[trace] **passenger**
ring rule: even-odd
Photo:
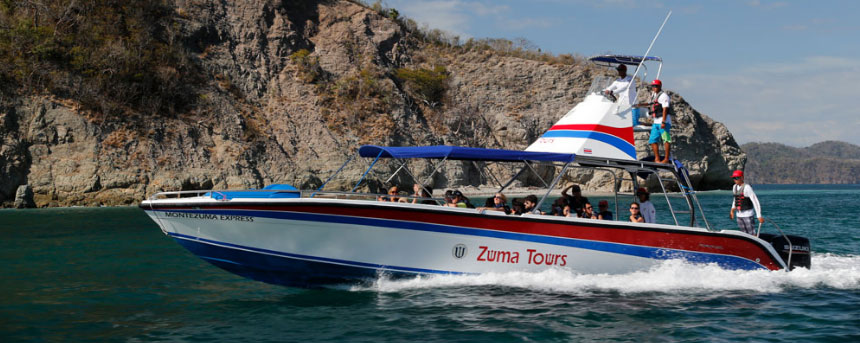
[[[640,210],[640,206],[638,203],[634,202],[630,205],[630,210],[631,214],[629,218],[631,222],[641,223],[645,223],[645,219],[641,214]]]
[[[390,196],[381,196],[377,198],[378,201],[391,202],[397,202],[399,198],[395,196],[399,194],[398,186],[391,186],[393,187],[389,188],[387,194]]]
[[[490,197],[486,199],[485,198],[485,202],[484,206],[480,207],[478,207],[479,211],[482,207],[485,208],[494,207],[494,197]]]
[[[437,203],[436,201],[429,199],[433,197],[432,196],[433,189],[428,185],[424,185],[423,187],[419,184],[414,184],[413,188],[415,197],[412,201],[413,204],[419,203],[422,204],[436,205]],[[428,198],[425,200],[421,200],[419,201],[418,197],[423,198]]]
[[[523,206],[524,204],[524,213],[530,213],[534,211],[536,206],[537,206],[538,200],[536,196],[534,195],[529,195],[524,198]],[[538,208],[538,212],[541,214],[546,214],[545,212],[541,211]]]
[[[390,188],[389,187],[388,194],[390,196],[390,200],[388,201],[395,202],[399,202],[397,201],[401,198],[398,197],[399,193],[399,190],[397,186],[394,186]]]
[[[589,219],[598,219],[597,215],[595,214],[593,210],[593,206],[588,202],[586,202],[583,207],[583,211],[580,217],[582,218]]]
[[[756,195],[750,185],[744,183],[744,176],[742,170],[735,170],[732,175],[735,184],[733,187],[733,201],[730,216],[733,220],[736,218],[739,228],[744,232],[753,235],[755,234],[755,229],[753,225],[753,214],[757,215],[759,224],[764,223],[764,219],[761,214],[761,207]]]
[[[567,198],[563,197],[561,197],[557,199],[553,202],[551,214],[557,216],[564,216],[563,211],[564,207],[569,207],[568,203]]]
[[[613,214],[612,212],[608,210],[608,201],[606,200],[600,200],[598,204],[598,206],[599,212],[597,213],[598,219],[603,220],[613,220]]]
[[[644,187],[640,187],[637,191],[637,195],[639,199],[640,209],[640,213],[644,218],[646,223],[656,223],[656,210],[653,204],[649,201],[650,197],[650,193]]]
[[[511,214],[511,208],[507,206],[507,201],[505,195],[501,193],[496,193],[493,198],[489,198],[486,205],[490,205],[488,206],[478,208],[479,211],[483,211],[487,210],[492,211],[498,211],[503,212],[506,214]]]
[[[571,214],[571,209],[569,205],[565,205],[563,209],[562,213],[564,217],[573,217],[576,216]]]
[[[513,214],[517,215],[521,215],[525,212],[525,208],[522,199],[517,198],[513,198],[511,202],[511,210]]]
[[[462,194],[462,192],[455,190],[452,194],[454,197],[454,202],[455,206],[453,207],[466,208],[475,208],[475,206],[470,203],[469,199]]]
[[[581,188],[577,185],[571,185],[562,191],[562,195],[566,198],[573,211],[575,211],[579,217],[581,216],[584,203],[589,202],[587,197],[583,197],[581,194]],[[570,189],[571,194],[566,193]]]
[[[455,197],[453,193],[455,191],[451,190],[446,190],[444,197],[445,199],[445,206],[450,207],[457,207],[455,200]]]

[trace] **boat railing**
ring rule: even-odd
[[[774,226],[780,234],[784,237],[786,242],[788,245],[788,257],[786,262],[785,260],[786,266],[786,272],[790,271],[791,267],[791,261],[793,250],[794,250],[791,241],[785,233],[781,229],[776,222],[768,218],[763,219],[768,222]],[[756,233],[756,237],[760,236],[762,223],[760,222]]]
[[[406,199],[410,204],[412,200],[423,201],[430,200],[435,202],[440,205],[445,203],[445,198],[432,198],[407,195],[395,195],[376,193],[370,193],[343,191],[296,190],[279,190],[253,189],[251,190],[205,190],[183,191],[171,191],[159,192],[149,197],[149,200],[167,199],[176,198],[206,197],[221,201],[228,201],[235,199],[260,198],[256,196],[246,196],[254,193],[275,195],[282,194],[296,194],[298,198],[320,198],[343,199],[378,200],[382,198],[389,198]]]
[[[149,197],[149,200],[153,200],[175,198],[180,198],[199,197],[204,195],[207,193],[214,193],[224,195],[221,191],[203,190],[189,190],[187,191],[165,191],[156,193]]]

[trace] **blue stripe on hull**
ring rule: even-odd
[[[635,159],[636,157],[636,153],[635,146],[622,139],[612,135],[604,133],[591,131],[563,130],[551,130],[544,133],[541,138],[578,138],[591,139],[605,143],[612,146]]]
[[[418,273],[413,273],[393,271],[382,271],[373,268],[361,267],[300,259],[278,255],[265,254],[206,243],[201,241],[185,239],[174,237],[179,244],[200,258],[218,267],[235,274],[251,279],[272,284],[293,287],[314,288],[328,285],[349,284],[369,284],[375,280],[381,275],[392,278],[415,277]]]

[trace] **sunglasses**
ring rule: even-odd
[[[502,197],[500,196],[494,196],[494,198],[498,199],[502,199]]]
[[[741,179],[741,177],[732,177],[733,180],[737,180]]]
[[[589,206],[590,207],[585,207],[585,209],[593,209],[593,207]]]
[[[630,209],[634,209],[638,210],[640,208],[638,207],[630,207]]]

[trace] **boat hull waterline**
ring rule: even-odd
[[[781,269],[785,267],[782,260],[768,243],[736,231],[710,232],[704,229],[666,225],[590,220],[538,215],[511,216],[500,213],[479,213],[475,210],[366,201],[323,199],[293,199],[271,202],[219,202],[209,199],[201,202],[147,201],[140,205],[166,234],[197,256],[228,271],[257,280],[280,285],[309,287],[372,281],[383,275],[396,278],[427,274],[472,274],[519,271],[538,272],[553,267],[584,273],[623,273],[647,269],[665,259],[682,259],[696,263],[715,263],[728,269]]]

